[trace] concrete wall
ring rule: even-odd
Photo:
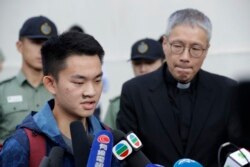
[[[18,37],[18,31],[25,20],[29,17],[39,15],[44,15],[52,19],[57,25],[59,32],[66,31],[72,24],[78,24],[82,26],[87,33],[94,35],[97,40],[102,44],[106,52],[104,63],[104,69],[109,81],[109,91],[102,96],[103,116],[106,110],[108,104],[108,100],[114,96],[119,95],[122,83],[133,76],[128,60],[132,43],[141,38],[148,37],[158,39],[165,31],[167,18],[171,13],[177,9],[186,8],[196,8],[202,11],[209,16],[213,24],[213,33],[210,50],[203,66],[203,69],[223,75],[238,79],[250,77],[250,69],[249,65],[250,59],[250,0],[212,0],[208,1],[200,0],[107,0],[30,0],[0,0],[0,19],[1,23],[0,34],[0,47],[4,53],[6,58],[4,70],[0,75],[1,80],[17,73],[21,63],[21,57],[18,53],[15,47],[15,43]]]

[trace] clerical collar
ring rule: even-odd
[[[163,66],[163,75],[164,79],[167,84],[168,89],[175,88],[177,88],[181,90],[190,89],[195,89],[197,85],[197,81],[199,77],[198,73],[193,80],[188,83],[184,84],[179,82],[175,79],[174,79],[172,75],[169,71],[167,67],[167,66],[166,62]]]
[[[190,87],[191,83],[190,82],[188,83],[182,83],[178,82],[177,84],[177,88],[182,89],[188,89]]]

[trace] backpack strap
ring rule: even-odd
[[[101,123],[101,124],[105,130],[110,131],[111,133],[112,129],[113,128],[111,128],[107,125],[103,123]]]
[[[27,128],[24,128],[25,131],[29,140],[30,151],[29,162],[29,167],[38,167],[43,158],[46,154],[46,143],[45,138],[41,135]]]

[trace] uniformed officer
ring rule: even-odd
[[[0,143],[10,135],[15,129],[16,125],[20,123],[31,110],[35,111],[39,111],[41,106],[48,100],[52,97],[50,93],[45,89],[42,83],[42,76],[43,78],[41,55],[40,50],[43,43],[49,38],[57,35],[57,29],[55,25],[51,20],[46,17],[42,16],[38,16],[36,17],[32,17],[25,21],[22,27],[19,32],[19,39],[16,44],[17,49],[22,56],[22,64],[19,73],[15,76],[9,79],[5,80],[0,83]]]
[[[132,45],[131,58],[131,62],[134,74],[136,76],[145,75],[143,74],[149,73],[159,68],[163,63],[164,59],[164,55],[161,43],[155,40],[147,38],[139,40]],[[104,119],[104,123],[105,123],[112,128],[116,129],[116,117],[118,112],[120,108],[120,96],[117,96],[110,100],[110,102],[106,115]]]

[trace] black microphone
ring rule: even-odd
[[[42,160],[39,165],[39,167],[49,167],[49,158],[46,156],[45,155],[42,159]]]
[[[144,167],[149,164],[151,164],[151,162],[149,160],[140,149],[142,146],[141,142],[140,142],[138,137],[133,133],[130,133],[127,135],[123,132],[119,130],[112,130],[112,132],[114,139],[114,144],[115,144],[112,150],[113,154],[118,160],[122,161],[124,160],[127,164],[127,166],[132,167]]]
[[[49,166],[52,167],[62,167],[63,165],[63,160],[64,152],[63,148],[59,147],[60,146],[56,146],[52,148],[49,154]]]
[[[70,124],[71,137],[72,141],[73,150],[75,161],[75,167],[83,167],[87,166],[88,159],[91,145],[89,142],[88,138],[82,123],[81,121],[75,121]]]
[[[42,161],[40,163],[39,167],[62,167],[63,165],[63,160],[64,152],[63,148],[59,147],[60,146],[56,146],[52,148],[50,152],[48,158],[47,156],[43,157]]]

